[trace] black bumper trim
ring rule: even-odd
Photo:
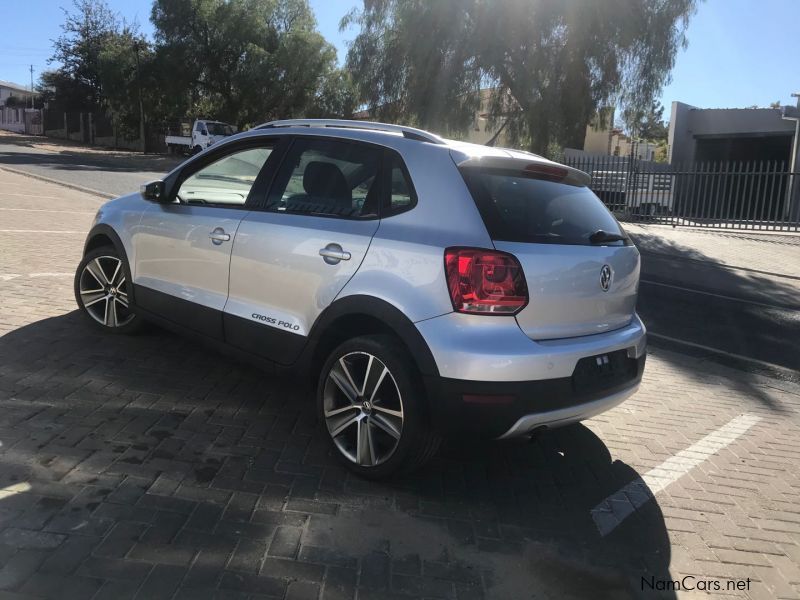
[[[441,377],[425,377],[424,381],[429,402],[431,420],[434,427],[446,436],[461,435],[495,438],[506,432],[521,418],[530,414],[544,413],[588,403],[618,393],[636,386],[641,380],[645,362],[645,354],[636,359],[626,357],[627,363],[622,371],[611,377],[588,381],[580,363],[572,377],[543,380],[512,382],[491,382],[460,380]],[[480,403],[480,396],[489,396],[486,403]],[[472,397],[465,402],[464,396]]]

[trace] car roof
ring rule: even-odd
[[[500,167],[518,167],[524,164],[536,163],[546,166],[557,166],[569,172],[569,182],[584,185],[588,183],[589,176],[576,169],[562,165],[546,158],[523,150],[489,146],[443,138],[435,134],[419,129],[398,125],[354,120],[304,119],[293,119],[266,123],[233,137],[238,140],[242,137],[291,135],[296,136],[320,136],[368,142],[385,146],[406,153],[413,152],[420,144],[431,150],[448,151],[457,165],[481,165]]]

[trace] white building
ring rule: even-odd
[[[9,97],[15,97],[21,105],[30,106],[30,98],[39,95],[35,92],[32,92],[29,88],[11,82],[0,80],[0,106],[5,106]]]

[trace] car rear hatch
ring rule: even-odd
[[[619,329],[629,324],[634,314],[637,296],[640,261],[639,254],[614,217],[587,186],[589,178],[582,172],[525,153],[509,152],[509,157],[487,156],[456,161],[482,216],[496,249],[510,253],[518,259],[523,269],[528,288],[529,302],[516,316],[519,326],[532,340],[543,340],[583,336]]]

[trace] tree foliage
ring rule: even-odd
[[[664,108],[659,102],[653,101],[644,109],[633,107],[628,107],[623,115],[624,121],[630,135],[637,138],[654,141],[666,141],[668,136],[668,127],[663,118]]]
[[[72,10],[66,11],[61,36],[55,41],[52,61],[60,66],[41,75],[39,88],[45,98],[67,111],[105,109],[113,114],[118,124],[135,133],[139,126],[139,92],[148,120],[153,123],[186,117],[216,118],[240,125],[252,124],[275,118],[306,116],[350,116],[354,108],[354,90],[348,73],[336,67],[336,50],[317,32],[315,20],[306,0],[154,0],[151,18],[155,28],[155,39],[149,43],[134,26],[123,22],[109,7],[105,0],[73,0]]]
[[[494,88],[489,109],[490,117],[496,123],[505,122],[512,141],[542,152],[552,143],[580,147],[586,127],[601,106],[617,104],[623,108],[649,105],[669,77],[677,51],[685,42],[685,30],[697,0],[457,0],[364,0],[363,9],[346,16],[341,26],[357,25],[360,30],[346,57],[360,100],[381,118],[409,122],[444,131],[463,130],[471,122],[481,88]]]
[[[337,70],[335,49],[317,32],[315,20],[306,0],[155,0],[151,18],[156,29],[157,56],[163,71],[171,73],[166,96],[176,100],[172,112],[206,116],[210,114],[239,124],[254,123],[274,118],[302,116],[308,112],[345,111],[353,102],[346,97],[347,88],[336,88],[336,83],[343,83],[343,75]]]

